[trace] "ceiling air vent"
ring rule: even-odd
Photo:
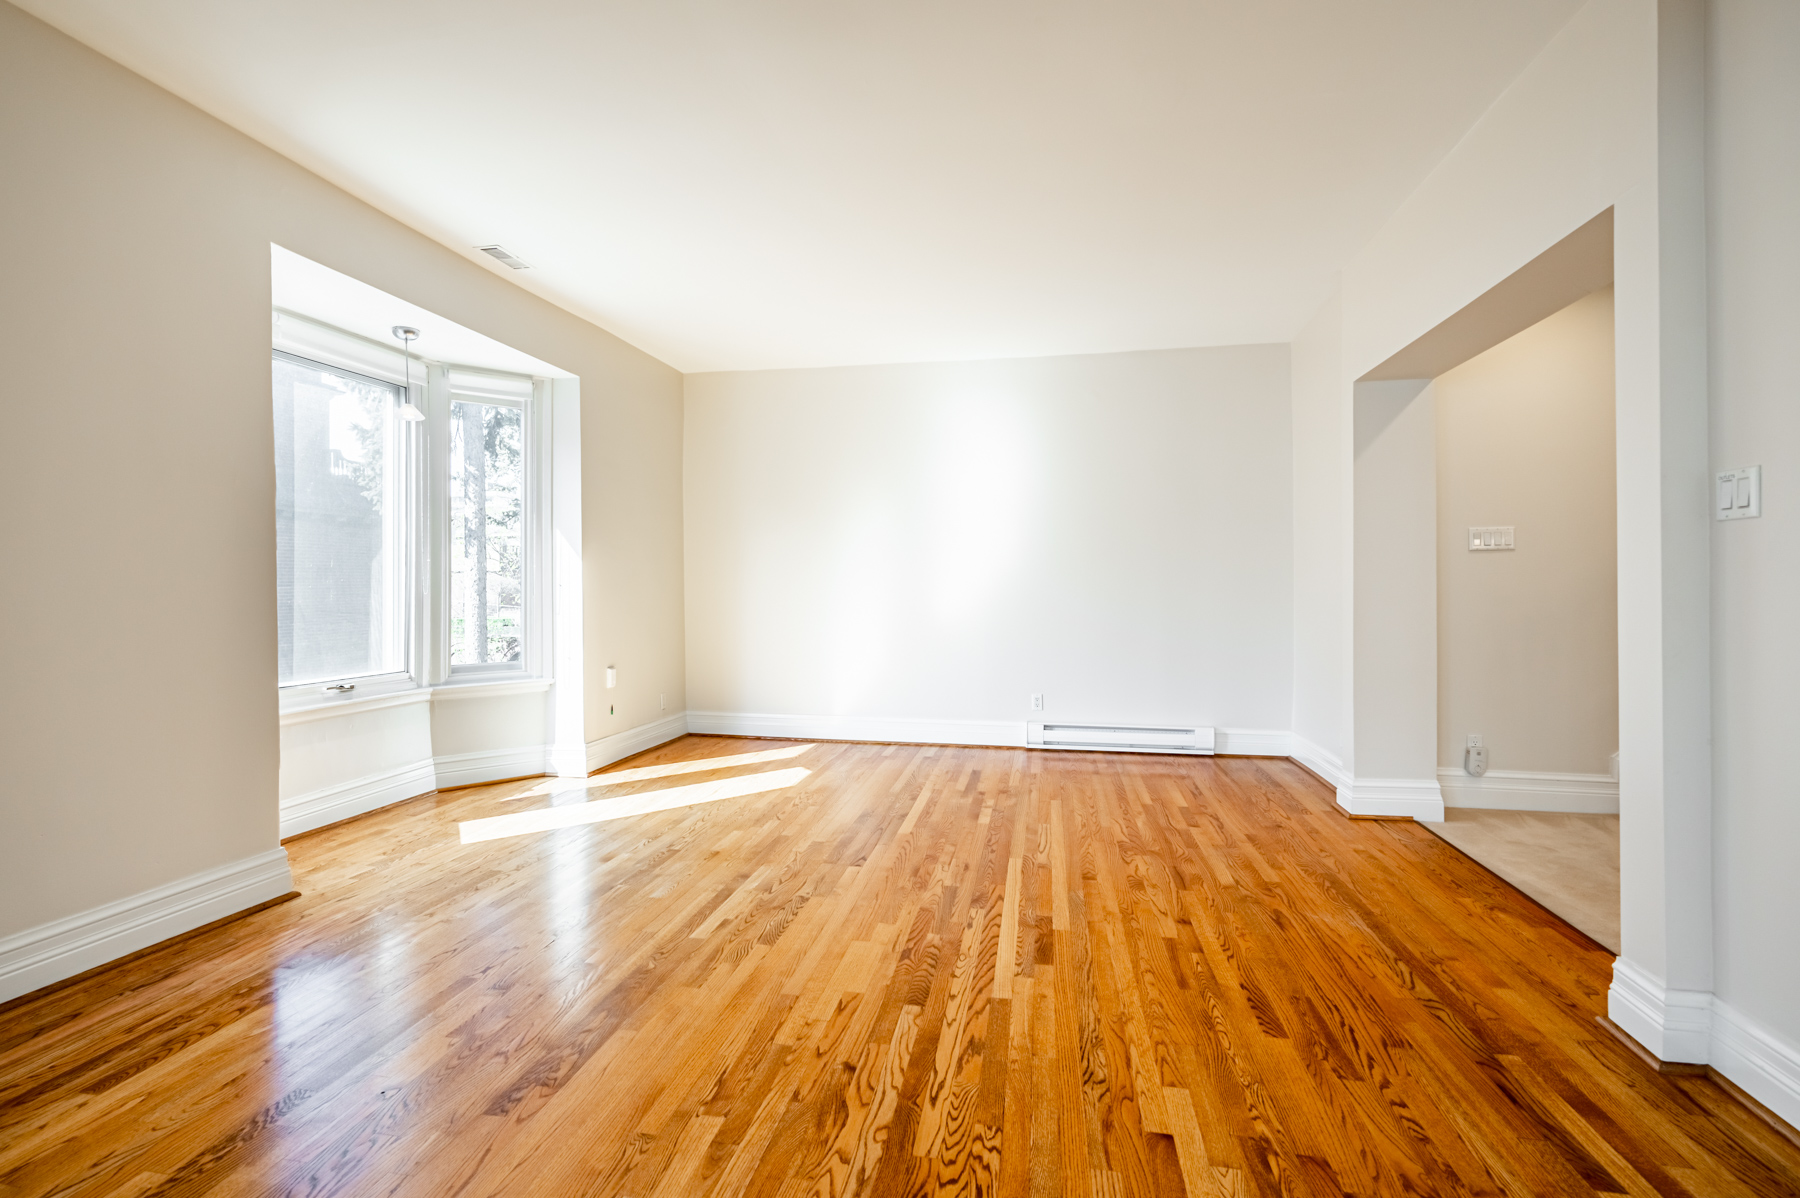
[[[1053,749],[1199,754],[1212,755],[1215,743],[1214,729],[1209,727],[1144,726],[1113,724],[1030,723],[1027,727],[1028,746]]]
[[[498,245],[486,245],[476,247],[479,251],[487,254],[508,266],[514,269],[530,269],[529,264],[512,254],[504,248]]]

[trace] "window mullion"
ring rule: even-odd
[[[450,672],[449,630],[450,556],[448,450],[451,401],[446,367],[432,363],[427,369],[424,403],[427,419],[424,423],[425,498],[423,527],[426,546],[424,580],[426,685],[439,685],[448,679]]]

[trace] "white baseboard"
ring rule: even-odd
[[[283,839],[432,791],[548,772],[561,776],[583,777],[593,769],[685,734],[685,715],[680,714],[573,750],[540,745],[445,755],[299,795],[282,802],[280,833]]]
[[[444,789],[545,773],[548,765],[548,746],[538,745],[437,756],[433,758],[437,789]]]
[[[687,713],[686,731],[698,734],[750,736],[779,738],[1006,747],[1026,746],[1026,724],[1022,721],[980,721],[852,716],[814,716],[692,711]],[[1216,728],[1215,753],[1288,757],[1291,735],[1285,731]]]
[[[1706,1064],[1711,1027],[1712,993],[1705,991],[1668,989],[1661,980],[1622,956],[1615,961],[1613,979],[1608,994],[1608,1017],[1658,1058],[1667,1062]]]
[[[1026,722],[942,720],[852,716],[819,716],[691,711],[687,713],[687,729],[690,733],[780,738],[1007,747],[1024,747],[1026,739]]]
[[[1290,736],[1290,757],[1335,789],[1341,790],[1349,785],[1350,777],[1339,758],[1322,747],[1293,732]]]
[[[1800,1048],[1736,1009],[1709,991],[1671,990],[1649,972],[1622,957],[1616,960],[1608,997],[1608,1018],[1662,1061],[1709,1065],[1789,1123],[1800,1126]]]
[[[280,835],[283,839],[432,791],[437,785],[434,761],[426,759],[392,770],[370,775],[337,785],[323,788],[284,800],[280,803]]]
[[[683,712],[619,733],[586,743],[585,774],[632,755],[671,741],[690,732],[689,713]]]
[[[1444,822],[1444,801],[1436,780],[1354,778],[1338,787],[1337,802],[1350,815],[1390,818],[1410,818],[1422,822]]]
[[[0,1002],[15,998],[294,890],[293,879],[286,851],[278,847],[0,940]]]
[[[1610,775],[1530,772],[1492,770],[1479,777],[1469,775],[1459,768],[1441,766],[1436,773],[1446,806],[1508,810],[1611,814],[1619,812],[1619,782]]]
[[[1215,732],[1215,753],[1234,755],[1285,757],[1292,755],[1292,735],[1285,731],[1254,730],[1217,728]]]
[[[547,772],[555,777],[574,778],[584,778],[590,771],[588,764],[590,746],[583,743],[576,743],[571,745],[553,745],[547,748]]]
[[[1800,1127],[1800,1047],[1788,1042],[1714,996],[1709,1064],[1791,1125]]]
[[[285,838],[440,789],[544,773],[553,754],[545,745],[530,746],[438,756],[292,797],[280,804],[280,835]]]

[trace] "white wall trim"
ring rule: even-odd
[[[295,888],[286,851],[277,848],[0,939],[0,1001],[9,1000],[290,892]]]
[[[331,699],[281,710],[280,725],[286,726],[432,700],[485,699],[548,691],[553,682],[548,678],[478,678],[472,680],[454,681],[430,687],[411,687],[358,697]]]
[[[328,700],[310,705],[282,710],[279,717],[280,726],[284,727],[427,701],[432,697],[432,688],[410,688],[365,697]]]
[[[683,712],[619,733],[586,743],[586,774],[624,758],[668,742],[688,733],[690,729],[689,713]]]
[[[1341,790],[1349,785],[1350,777],[1339,758],[1322,747],[1295,732],[1290,737],[1290,757],[1336,789]]]
[[[1709,1064],[1790,1124],[1800,1128],[1800,1049],[1714,996]]]
[[[1024,747],[1026,740],[1026,721],[975,721],[833,715],[826,716],[692,711],[687,712],[687,731],[700,734],[899,743],[946,744],[1003,747]]]
[[[578,744],[573,746],[553,745],[547,748],[547,772],[556,777],[581,779],[589,774],[590,745]]]
[[[1439,767],[1437,775],[1445,806],[1510,810],[1610,814],[1619,812],[1619,782],[1610,775],[1489,770],[1484,776],[1474,777],[1455,767]]]
[[[1003,747],[1026,747],[1026,721],[985,721],[837,715],[821,716],[728,712],[691,711],[686,714],[686,731],[697,734],[751,736],[791,739],[815,739],[893,743],[913,743]],[[1292,752],[1292,737],[1286,730],[1215,729],[1215,753],[1284,757]]]
[[[536,745],[435,756],[432,760],[438,789],[473,785],[503,779],[547,773],[548,746]]]
[[[1710,992],[1669,990],[1659,979],[1631,961],[1621,957],[1615,961],[1612,983],[1608,993],[1608,1018],[1662,1061],[1709,1065],[1790,1124],[1800,1125],[1800,1049]]]
[[[1661,980],[1622,956],[1615,961],[1612,982],[1608,992],[1608,1018],[1657,1057],[1666,1062],[1707,1064],[1711,1025],[1712,994],[1706,991],[1674,990],[1665,987]]]
[[[1444,802],[1437,780],[1393,779],[1368,779],[1356,778],[1338,786],[1337,803],[1351,815],[1390,818],[1410,818],[1423,822],[1444,822]]]
[[[1285,731],[1235,729],[1217,728],[1215,732],[1214,753],[1219,754],[1282,757],[1291,756],[1293,747],[1293,736]]]
[[[432,701],[494,698],[547,691],[553,683],[548,677],[498,678],[477,675],[462,681],[452,680],[430,688]]]
[[[280,803],[280,834],[283,839],[430,792],[438,785],[433,760],[424,759],[402,767],[369,775],[288,798]]]

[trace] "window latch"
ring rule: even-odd
[[[355,684],[334,684],[326,686],[322,689],[326,692],[348,693],[355,689]]]

